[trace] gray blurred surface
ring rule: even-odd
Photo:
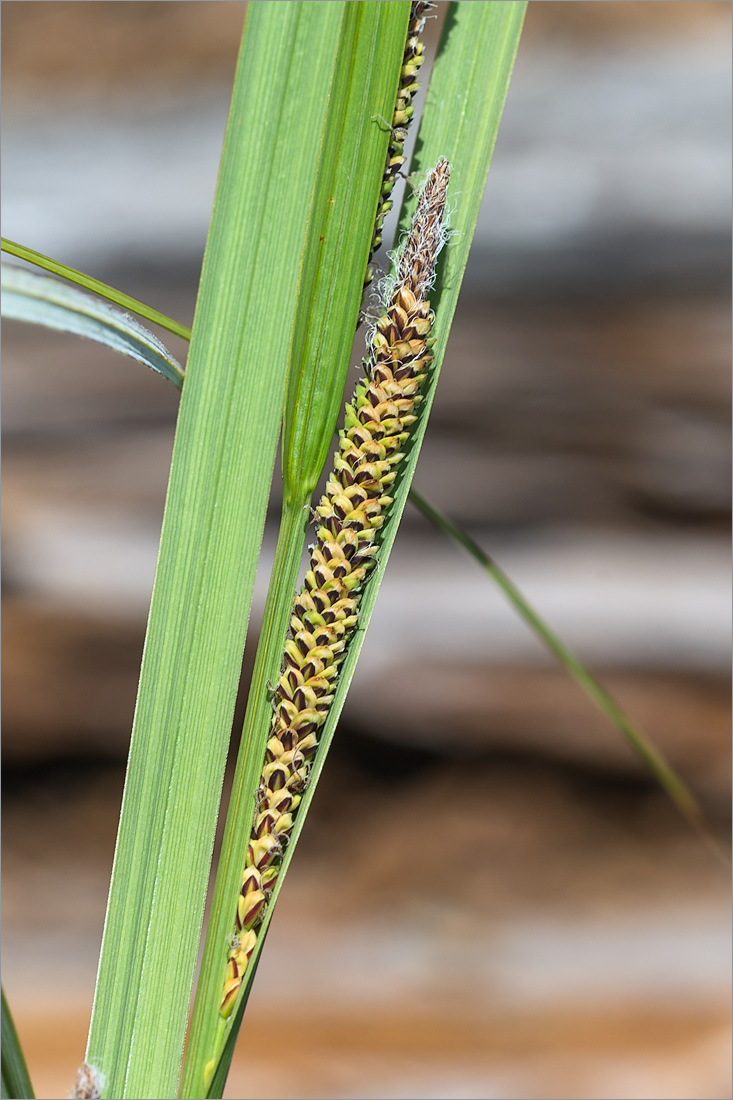
[[[728,1097],[728,894],[723,875],[653,787],[625,745],[542,650],[476,566],[407,511],[337,739],[274,924],[229,1096]],[[684,773],[716,820],[726,812],[729,789],[729,499],[730,7],[729,3],[532,4],[416,484],[476,537]],[[4,748],[10,774],[4,849],[6,978],[40,1096],[58,1096],[71,1085],[86,1027],[178,398],[163,380],[90,344],[8,324],[4,331]],[[191,320],[243,4],[68,4],[4,4],[3,233],[94,273],[187,323]],[[53,899],[55,958],[40,1007],[32,982],[48,897]],[[285,984],[297,1019],[285,1061],[271,1030]],[[253,622],[262,606],[277,517],[276,483]]]

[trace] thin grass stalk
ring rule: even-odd
[[[693,793],[650,739],[639,731],[622,708],[599,681],[583,664],[529,603],[514,583],[495,561],[482,549],[476,541],[413,489],[410,495],[411,501],[434,526],[445,533],[468,553],[492,578],[527,625],[602,713],[608,718],[693,829],[708,843],[713,845],[718,855],[723,854],[720,844]]]

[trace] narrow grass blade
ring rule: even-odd
[[[638,730],[620,706],[597,679],[583,664],[533,608],[507,575],[477,543],[474,539],[432,505],[413,488],[409,499],[433,525],[445,533],[466,551],[493,579],[524,621],[623,737],[690,824],[708,838],[710,833],[701,808],[693,793],[647,736]]]
[[[34,1094],[22,1050],[3,989],[1,996],[1,1006],[2,1010],[0,1039],[1,1047],[1,1058],[2,1098],[9,1100],[33,1100]]]
[[[24,260],[64,278],[97,294],[101,297],[152,322],[185,339],[190,339],[191,332],[189,328],[163,314],[142,302],[92,277],[34,250],[2,237],[2,251]]]
[[[286,851],[272,900],[258,934],[258,942],[245,978],[245,992],[237,1014],[241,1016],[273,910],[299,836],[353,673],[412,479],[467,258],[519,38],[525,5],[521,3],[461,4],[470,11],[460,19],[458,32],[444,38],[429,88],[421,132],[435,103],[441,109],[440,123],[430,145],[430,154],[421,154],[416,168],[421,175],[444,155],[458,168],[456,187],[451,180],[450,201],[456,206],[452,225],[458,230],[448,240],[440,263],[436,295],[430,295],[436,312],[434,359],[420,417],[383,532],[378,565],[365,586],[360,605],[359,624],[349,646],[327,722],[322,729],[318,751]],[[451,111],[442,110],[446,97],[450,101]],[[470,126],[463,125],[465,117],[473,120]],[[210,1097],[221,1095],[211,1090]]]
[[[344,29],[341,67],[333,98],[333,117],[322,148],[318,187],[314,193],[309,241],[303,285],[312,285],[312,293],[300,296],[283,429],[283,482],[286,501],[300,502],[311,497],[327,458],[342,401],[371,242],[367,227],[374,228],[390,134],[385,118],[392,117],[411,4],[401,0],[387,4],[349,3],[349,25]]]
[[[4,262],[1,266],[2,316],[6,318],[40,325],[58,331],[75,334],[101,343],[144,364],[170,380],[180,389],[183,383],[184,371],[178,362],[158,339],[138,322],[113,306],[90,296],[51,277]]]
[[[389,4],[353,3],[347,5],[328,117],[311,206],[309,239],[301,275],[301,293],[292,347],[283,439],[284,503],[282,521],[261,632],[219,864],[187,1050],[181,1096],[220,1095],[230,1060],[214,1069],[230,1035],[239,1029],[237,1016],[225,1022],[219,1014],[227,957],[227,939],[232,929],[261,770],[272,714],[267,684],[278,677],[309,514],[306,506],[322,469],[339,412],[359,308],[390,135],[382,119],[393,112],[411,4],[402,2]]]
[[[169,1098],[176,1094],[225,759],[284,400],[285,377],[310,200],[345,6],[334,0],[304,4],[283,0],[250,5],[236,75],[178,422],[146,643],[86,1061],[104,1074],[106,1097]]]

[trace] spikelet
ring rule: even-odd
[[[391,135],[381,189],[381,193],[370,250],[365,285],[369,284],[373,277],[372,258],[382,242],[382,227],[387,214],[392,207],[391,195],[399,172],[405,162],[404,148],[408,127],[414,111],[412,100],[420,86],[416,78],[424,60],[424,46],[420,38],[425,22],[426,13],[433,5],[429,2],[419,1],[412,3],[406,44],[402,64],[395,108],[392,120]]]
[[[365,377],[345,411],[345,422],[331,475],[316,510],[317,534],[303,588],[294,599],[281,674],[273,695],[273,717],[235,918],[220,1009],[223,1018],[230,1016],[257,938],[256,930],[264,915],[318,744],[319,732],[330,710],[340,666],[357,623],[362,586],[375,564],[380,531],[392,499],[393,486],[416,415],[431,358],[429,335],[434,318],[426,297],[434,276],[435,261],[444,239],[442,226],[450,168],[443,158],[432,171],[419,198],[411,229],[399,256],[387,308],[374,327],[365,366]]]

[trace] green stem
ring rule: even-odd
[[[415,490],[411,489],[410,500],[428,520],[458,543],[493,579],[524,621],[622,735],[692,827],[722,855],[721,848],[709,825],[697,800],[689,788],[647,736],[638,730],[613,697],[556,634],[532,607],[507,575],[477,543]]]

